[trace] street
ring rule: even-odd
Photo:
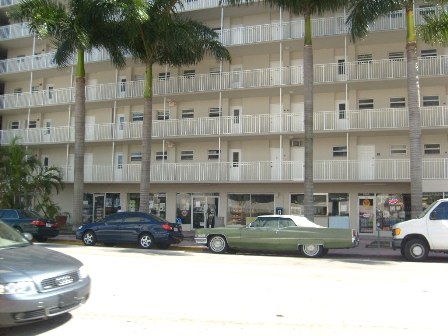
[[[90,300],[82,307],[68,314],[35,324],[0,330],[0,335],[17,336],[44,335],[155,335],[242,335],[246,336],[315,335],[437,335],[446,334],[444,301],[448,293],[446,284],[448,263],[446,258],[424,263],[411,263],[403,261],[366,258],[337,258],[330,255],[321,259],[308,259],[291,256],[269,256],[198,253],[176,250],[144,250],[133,248],[114,248],[48,244],[43,245],[71,255],[81,260],[88,268],[93,282]]]

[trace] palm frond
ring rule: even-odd
[[[448,44],[448,12],[444,10],[437,13],[430,13],[424,16],[425,23],[417,28],[417,31],[419,35],[425,42],[429,44],[447,46]]]
[[[349,27],[353,41],[354,40],[365,37],[366,33],[367,35],[369,25],[382,16],[398,10],[405,9],[408,4],[413,1],[407,0],[351,0],[348,7],[348,14],[346,23]]]

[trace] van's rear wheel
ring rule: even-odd
[[[429,252],[429,247],[425,241],[421,239],[415,238],[417,239],[412,239],[407,242],[404,247],[403,252],[405,258],[409,261],[420,262],[426,260],[428,256]]]

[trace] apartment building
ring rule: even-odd
[[[260,214],[302,214],[304,186],[303,63],[304,19],[258,4],[239,7],[220,6],[218,0],[187,0],[182,13],[199,20],[216,29],[222,42],[232,53],[232,63],[219,63],[210,58],[195,66],[178,68],[156,65],[154,83],[153,134],[150,208],[155,213],[172,221],[181,221],[186,231],[213,223],[217,225],[243,224]],[[389,235],[389,226],[410,216],[409,129],[407,107],[405,44],[405,12],[395,12],[377,21],[367,38],[353,45],[345,27],[345,13],[341,12],[313,18],[314,70],[314,150],[315,222],[330,227],[352,227],[367,235]],[[74,100],[74,67],[58,69],[52,60],[54,51],[49,43],[31,35],[26,24],[10,22],[5,12],[19,0],[0,0],[0,145],[7,145],[15,136],[46,164],[62,167],[66,188],[57,198],[62,209],[70,213],[72,209],[74,140],[73,104]],[[98,50],[86,56],[87,85],[84,221],[100,218],[121,206],[125,210],[138,210],[140,173],[144,67],[130,59],[125,69],[115,70],[103,50]],[[446,106],[448,65],[447,50],[419,42],[419,60],[421,103],[424,206],[448,192],[448,112]],[[421,13],[435,8],[416,6],[416,22],[422,22]]]

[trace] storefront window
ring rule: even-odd
[[[149,199],[149,208],[151,213],[165,219],[166,217],[166,194],[162,193],[160,194],[150,194]]]
[[[189,193],[178,193],[176,196],[177,211],[176,212],[176,222],[179,222],[183,224],[191,224],[191,194]]]
[[[348,193],[330,193],[329,196],[328,208],[328,212],[329,216],[349,216],[349,197]]]
[[[129,192],[128,197],[127,211],[134,212],[139,210],[140,202],[140,194],[138,193],[130,193]]]
[[[228,224],[239,224],[244,225],[254,220],[257,216],[269,214],[274,214],[275,211],[274,206],[274,194],[228,194]]]
[[[166,193],[161,193],[157,194],[149,194],[149,209],[151,213],[156,215],[162,218],[166,218]],[[134,212],[139,211],[140,205],[140,193],[128,193],[128,200],[127,211]]]
[[[99,220],[110,214],[115,213],[120,205],[120,193],[97,193],[93,194],[89,193],[85,193],[83,201],[83,223],[88,223],[94,221]]]
[[[314,194],[314,216],[328,216],[328,203],[327,198],[328,194]],[[290,201],[290,215],[297,215],[304,216],[304,194],[291,194]]]
[[[105,214],[106,216],[113,213],[117,212],[118,208],[119,205],[120,207],[120,194],[118,193],[106,193],[105,196],[105,210],[104,208]]]
[[[391,226],[406,219],[405,204],[404,198],[402,194],[376,194],[376,226],[377,230],[387,231],[391,230]]]
[[[250,194],[228,194],[228,224],[237,224],[246,225],[246,217],[250,215]]]

